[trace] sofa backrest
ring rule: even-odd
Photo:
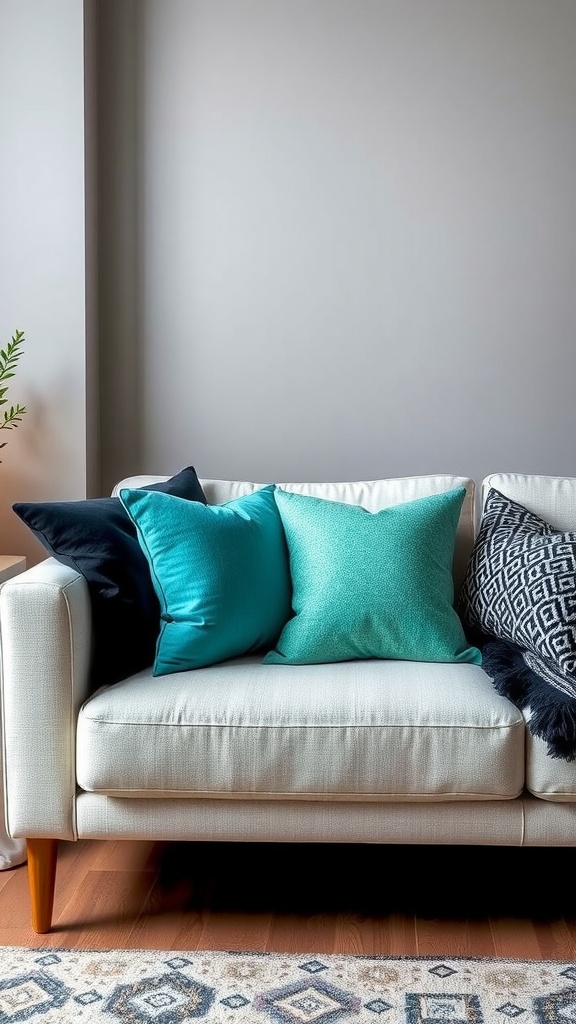
[[[481,507],[483,508],[489,489],[494,488],[539,516],[559,531],[576,531],[576,478],[530,474],[506,473],[492,473],[483,480],[480,491]]]
[[[453,566],[455,593],[459,591],[474,542],[474,482],[469,478],[446,474],[438,474],[365,481],[339,482],[276,482],[283,489],[336,501],[360,505],[371,512],[426,496],[464,486],[466,491],[458,525]],[[200,482],[209,504],[221,504],[257,490],[267,484],[263,482],[239,481],[200,478]],[[118,494],[120,487],[140,487],[169,478],[165,476],[147,476],[139,475],[122,480],[115,486],[113,494]]]

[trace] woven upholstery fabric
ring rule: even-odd
[[[490,488],[494,488],[513,500],[521,504],[530,511],[554,526],[558,531],[576,530],[576,477],[563,477],[532,474],[504,473],[492,473],[482,481],[480,492],[481,501],[483,506]]]
[[[132,838],[147,840],[210,840],[260,842],[348,842],[456,845],[492,845],[542,847],[573,846],[576,829],[576,806],[539,799],[528,794],[507,801],[424,803],[290,802],[286,801],[201,799],[111,799],[100,795],[80,793],[77,800],[77,829],[79,839]]]
[[[114,798],[81,792],[77,799],[77,829],[79,839],[132,838],[147,840],[201,840],[235,842],[342,842],[462,845],[522,845],[525,837],[525,815],[531,804],[541,804],[550,813],[539,816],[540,827],[532,830],[537,839],[536,845],[546,845],[546,830],[558,840],[563,835],[562,820],[558,822],[559,812],[576,812],[576,808],[527,799],[433,803],[368,803],[333,801],[295,801],[269,800]]]
[[[273,796],[284,799],[416,800],[509,799],[521,792],[524,775],[524,727],[521,712],[497,694],[480,666],[378,661],[350,662],[302,667],[263,665],[258,655],[156,679],[141,673],[93,696],[80,710],[77,734],[77,780],[82,789],[109,794],[156,795]]]
[[[474,541],[474,502],[475,486],[472,478],[447,474],[432,474],[364,481],[318,482],[279,482],[278,486],[284,490],[358,505],[371,512],[429,495],[441,493],[459,487],[464,487],[466,492],[457,528],[454,555],[454,580],[456,593],[460,589]],[[249,481],[235,481],[201,478],[200,483],[209,504],[221,504],[257,490],[266,484]],[[127,478],[116,485],[113,493],[117,495],[122,487],[142,487],[168,478],[139,475]]]
[[[76,787],[74,751],[76,718],[79,707],[88,695],[91,630],[91,608],[86,580],[77,571],[50,557],[3,584],[0,590],[1,659],[7,822],[10,835],[30,838],[48,836],[65,839],[73,839]]]
[[[568,762],[559,758],[554,758],[549,755],[546,741],[533,735],[528,727],[526,737],[526,788],[539,799],[555,802],[576,803],[576,762]],[[524,713],[529,722],[530,708]]]

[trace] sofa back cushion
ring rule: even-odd
[[[495,473],[486,477],[482,482],[480,494],[482,508],[491,489],[495,489],[554,526],[557,531],[576,531],[576,478],[530,474],[506,473]]]
[[[276,483],[283,489],[297,493],[360,505],[371,512],[424,497],[464,487],[466,492],[457,527],[453,566],[455,593],[459,591],[473,547],[474,539],[474,482],[470,478],[448,474],[437,474],[364,481],[338,482],[290,482],[266,481]],[[265,482],[239,481],[201,478],[203,491],[209,504],[221,504],[248,494],[265,486]],[[121,487],[142,487],[167,478],[141,475],[127,478],[115,486],[114,494],[118,494]]]

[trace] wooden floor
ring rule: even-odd
[[[398,955],[493,956],[560,960],[576,958],[576,888],[573,883],[576,851],[560,849],[397,847],[332,845],[172,844],[125,841],[85,841],[60,844],[53,932],[39,937],[30,928],[26,865],[0,873],[0,945],[111,948],[207,949]]]

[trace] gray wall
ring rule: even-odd
[[[21,402],[29,409],[17,431],[1,431],[0,440],[9,442],[0,454],[0,553],[25,554],[31,564],[44,555],[43,549],[11,510],[13,501],[84,498],[92,483],[97,430],[94,397],[97,359],[94,346],[95,312],[87,271],[95,278],[95,207],[86,189],[85,145],[91,141],[93,99],[85,88],[84,42],[94,38],[93,2],[86,3],[86,19],[82,0],[0,0],[0,348],[6,345],[17,328],[27,335],[22,357],[6,396],[10,404]]]
[[[575,476],[576,401],[576,2],[570,0],[130,0],[101,0],[101,215],[108,220],[101,255],[103,386],[103,487],[131,471],[172,472],[192,461],[203,476],[263,479],[350,479],[442,471],[468,474],[479,480],[491,470],[512,470]]]

